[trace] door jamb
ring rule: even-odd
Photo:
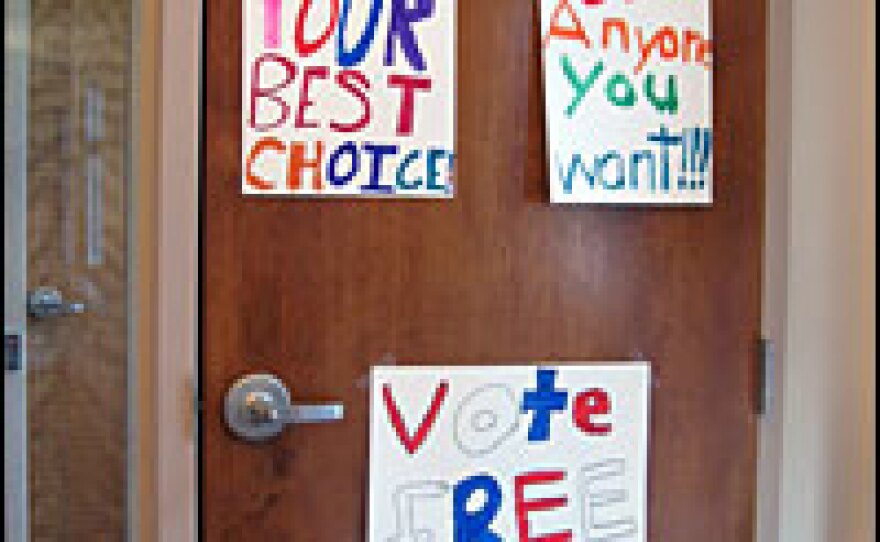
[[[27,127],[29,32],[29,0],[11,1],[4,2],[4,19],[5,106],[4,127],[6,131],[4,147],[4,250],[4,478],[5,482],[4,503],[4,540],[16,541],[28,539],[27,434],[27,334],[25,309],[27,256],[26,251],[27,193]],[[18,369],[8,370],[6,356],[14,352],[7,352],[6,335],[17,338]]]
[[[136,42],[138,61],[133,79],[136,120],[133,154],[137,182],[132,196],[135,226],[132,242],[137,272],[132,290],[134,353],[139,361],[132,372],[136,437],[132,455],[131,540],[143,541],[168,540],[187,542],[197,540],[197,417],[196,413],[198,332],[198,220],[200,83],[202,0],[139,0]]]

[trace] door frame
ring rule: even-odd
[[[27,156],[28,48],[30,30],[29,11],[29,0],[4,0],[4,52],[12,58],[6,58],[4,87],[5,107],[12,104],[11,113],[4,115],[4,129],[15,136],[4,139],[5,150],[4,191],[4,338],[7,334],[19,337],[19,369],[11,372],[6,369],[6,347],[4,343],[4,477],[6,481],[4,496],[4,535],[10,540],[28,540],[27,431],[26,312],[27,242]]]
[[[132,427],[137,434],[131,472],[135,488],[129,508],[131,541],[172,540],[186,542],[197,540],[198,486],[197,482],[198,438],[197,392],[198,328],[198,274],[199,159],[200,153],[202,0],[138,0],[137,63],[134,75],[135,146],[132,150],[134,173],[140,181],[133,197],[134,238],[130,241],[138,260],[132,263],[137,272],[132,288],[132,324],[136,342],[132,346],[135,359],[142,360],[131,373]]]
[[[157,183],[140,183],[137,245],[145,261],[136,291],[141,299],[154,301],[139,305],[139,358],[153,362],[139,364],[138,382],[141,441],[139,447],[138,540],[174,540],[185,542],[197,540],[199,487],[196,480],[198,455],[195,408],[198,354],[198,202],[200,142],[200,61],[203,26],[203,0],[142,0],[141,98],[138,109],[142,114],[139,172],[142,179],[157,179]],[[790,420],[782,419],[782,378],[763,424],[760,438],[775,449],[758,457],[758,476],[779,492],[783,459],[779,457],[786,431],[792,430]],[[784,215],[790,200],[790,151],[784,140],[768,151],[768,187],[786,184],[786,192],[768,203],[767,213]],[[785,0],[768,20],[769,47],[768,62],[779,54],[791,61],[791,0]],[[792,508],[792,495],[773,493],[757,515],[757,541],[772,542],[781,539],[780,510]],[[764,259],[765,275],[769,279],[763,296],[772,303],[781,290],[788,289],[788,273],[775,267],[779,262]],[[791,72],[768,80],[768,95],[773,103],[790,103],[792,97]],[[779,306],[767,308],[772,321],[766,332],[781,345],[786,342],[781,331],[793,316]],[[780,235],[772,234],[765,241],[765,251],[783,253],[791,249],[787,230]],[[790,118],[773,117],[767,127],[789,143],[792,139]],[[785,380],[807,376],[811,369],[792,365],[785,366]],[[816,458],[798,477],[819,478],[821,458]]]

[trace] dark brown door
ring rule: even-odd
[[[544,157],[537,8],[534,0],[459,0],[457,194],[452,201],[334,201],[248,198],[240,195],[241,115],[241,0],[213,0],[207,3],[206,102],[202,281],[203,483],[202,534],[210,541],[295,540],[299,542],[336,542],[364,540],[368,431],[366,375],[372,364],[492,364],[519,361],[645,358],[653,363],[650,470],[649,539],[653,542],[749,541],[753,539],[756,441],[754,350],[759,336],[764,154],[764,0],[715,1],[715,204],[706,210],[550,206]],[[343,423],[295,429],[264,445],[236,441],[225,428],[222,414],[225,391],[240,375],[270,371],[285,380],[300,401],[342,400],[348,409]]]

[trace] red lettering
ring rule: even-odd
[[[414,128],[415,90],[426,91],[432,89],[432,83],[431,78],[400,75],[390,75],[388,81],[389,87],[402,89],[400,111],[397,132],[398,135],[412,135]]]
[[[548,471],[544,472],[532,472],[517,476],[515,480],[515,509],[519,538],[519,542],[571,542],[573,538],[571,530],[532,537],[530,533],[529,514],[535,512],[545,512],[565,507],[568,503],[568,497],[561,497],[526,500],[524,495],[526,486],[559,482],[565,479],[565,473],[561,471]]]
[[[673,60],[677,58],[679,53],[679,44],[678,35],[675,29],[667,26],[660,29],[656,34],[656,38],[659,42],[659,49],[661,58],[668,60]]]
[[[593,420],[594,416],[608,415],[611,411],[611,401],[607,392],[599,389],[591,389],[578,394],[574,401],[572,413],[574,424],[587,435],[595,436],[608,435],[612,430],[612,425],[609,423],[598,423]]]
[[[329,0],[330,4],[330,19],[327,26],[322,34],[316,39],[310,42],[304,38],[306,25],[314,0],[303,0],[296,22],[295,37],[295,45],[297,50],[300,55],[306,57],[313,54],[326,44],[336,28],[339,18],[339,0]]]
[[[330,128],[338,132],[357,132],[362,130],[369,125],[371,118],[371,106],[366,91],[370,89],[370,83],[367,77],[363,74],[354,70],[344,70],[337,74],[336,79],[339,86],[347,91],[361,103],[362,113],[360,119],[353,123],[348,124],[333,122],[330,123]]]
[[[295,128],[300,129],[319,128],[318,121],[307,121],[305,117],[307,110],[315,104],[310,98],[311,81],[315,79],[324,80],[329,77],[329,68],[321,66],[311,66],[304,69],[302,86],[297,114],[295,121]]]
[[[635,32],[639,48],[639,61],[634,72],[639,73],[646,67],[655,50],[661,60],[672,61],[679,59],[685,63],[696,62],[704,64],[708,68],[712,68],[707,59],[711,52],[711,40],[705,40],[700,32],[688,29],[681,31],[681,37],[675,28],[668,26],[664,26],[652,34],[650,38],[646,40],[644,30],[636,27]]]
[[[295,76],[295,64],[285,57],[271,52],[257,58],[254,62],[252,68],[250,95],[250,116],[249,123],[252,129],[259,131],[268,131],[279,127],[286,122],[290,114],[290,106],[276,94],[290,85]],[[261,82],[264,64],[271,61],[281,65],[285,71],[285,77],[281,82],[264,88]],[[278,107],[280,113],[273,122],[265,123],[258,123],[256,118],[257,104],[258,99],[268,99]]]
[[[406,427],[401,414],[393,398],[391,386],[387,384],[383,386],[383,399],[393,428],[397,436],[408,453],[412,456],[419,449],[426,439],[438,416],[441,407],[448,393],[449,384],[444,381],[439,384],[435,392],[428,411],[417,428],[415,434],[411,436]]]

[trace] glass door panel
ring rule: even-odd
[[[15,534],[7,529],[7,540],[94,541],[127,539],[130,484],[129,469],[129,221],[133,4],[131,0],[4,0],[7,15],[5,51],[7,70],[5,114],[18,122],[5,125],[6,158],[19,166],[5,175],[6,192],[20,197],[4,206],[21,224],[14,240],[7,233],[5,268],[17,281],[7,281],[5,311],[7,338],[17,333],[22,339],[22,366],[5,368],[7,389],[20,382],[18,413],[5,420],[11,427],[20,427],[24,442],[6,443],[7,473],[14,457],[25,472],[18,491],[7,491],[6,516],[22,518]]]

